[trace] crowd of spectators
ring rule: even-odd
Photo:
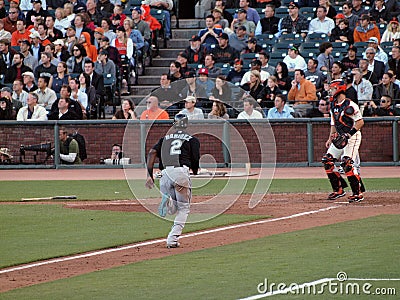
[[[234,107],[244,109],[240,116],[256,116],[250,108],[253,107],[266,117],[273,115],[283,117],[288,114],[297,117],[327,116],[329,109],[329,83],[333,80],[344,80],[347,85],[346,95],[360,105],[363,110],[371,101],[378,107],[382,96],[389,96],[393,114],[397,115],[400,109],[399,89],[400,63],[400,30],[398,17],[400,9],[396,1],[384,1],[364,2],[357,0],[332,4],[329,0],[288,2],[238,0],[240,1],[215,1],[210,14],[205,17],[206,26],[189,40],[189,46],[180,53],[186,60],[185,66],[176,66],[166,75],[172,83],[178,78],[193,77],[193,71],[197,72],[198,80],[187,80],[176,88],[186,92],[178,94],[177,102],[190,95],[199,98],[204,98],[204,90],[196,87],[202,82],[207,83],[206,93],[209,100],[219,101]],[[286,49],[281,59],[272,58],[273,51],[280,52],[285,44]],[[176,104],[166,101],[163,107],[177,109]],[[207,108],[202,101],[197,101],[197,106],[206,112]],[[304,45],[314,41],[311,53]],[[275,13],[279,7],[280,16],[276,18]],[[214,79],[212,88],[210,82],[206,77]],[[245,103],[252,99],[251,106]],[[323,113],[319,107],[324,106]],[[240,85],[240,90],[234,89]],[[274,101],[278,94],[278,101]]]
[[[226,106],[242,111],[241,117],[295,116],[300,117],[316,115],[319,101],[329,100],[328,82],[337,79],[346,81],[349,96],[362,107],[378,107],[383,97],[391,97],[390,105],[395,115],[398,111],[400,64],[400,28],[398,19],[400,8],[395,0],[364,2],[360,0],[331,3],[327,0],[311,1],[273,1],[239,0],[234,1],[216,0],[209,15],[205,17],[205,27],[189,39],[188,44],[160,77],[160,87],[154,90],[146,101],[147,110],[136,116],[134,105],[130,100],[123,103],[115,119],[131,119],[168,118],[182,110],[192,118],[237,117]],[[14,0],[9,3],[9,8],[1,10],[0,29],[0,73],[2,77],[1,118],[25,120],[41,119],[86,119],[97,117],[97,106],[103,101],[107,92],[104,87],[103,73],[115,77],[122,67],[121,57],[126,57],[133,65],[135,57],[147,51],[152,44],[153,31],[161,25],[149,14],[151,6],[161,9],[166,17],[165,29],[167,39],[171,37],[170,12],[174,3],[170,0],[160,1],[145,0],[140,7],[133,7],[128,15],[118,0],[89,0],[85,3],[80,0],[23,1]],[[123,91],[128,83],[123,81]],[[338,56],[337,47],[342,48]],[[306,46],[312,42],[311,49]]]

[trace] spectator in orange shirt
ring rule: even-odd
[[[12,33],[11,42],[11,46],[19,46],[19,42],[22,40],[29,40],[29,38],[30,32],[26,30],[26,22],[22,20],[18,20],[16,24],[16,26],[17,30]]]
[[[157,97],[155,96],[151,96],[146,100],[147,108],[141,115],[140,120],[168,120],[169,118],[169,114],[164,110],[160,108],[159,107],[159,101]]]
[[[370,17],[366,14],[365,14],[360,17],[359,21],[359,25],[354,29],[354,43],[359,42],[366,42],[372,37],[376,37],[378,40],[378,44],[380,43],[381,35],[380,37],[380,32],[378,28],[375,24],[371,22]]]

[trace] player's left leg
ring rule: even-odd
[[[172,248],[179,247],[179,243],[178,240],[186,223],[190,210],[190,203],[192,195],[191,188],[191,182],[189,173],[189,169],[183,167],[176,169],[175,188],[176,201],[177,213],[175,218],[174,223],[169,234],[167,238],[167,247]]]
[[[344,149],[343,157],[342,158],[341,165],[344,170],[351,187],[353,195],[349,197],[349,202],[359,202],[364,200],[363,194],[361,193],[365,191],[359,172],[358,167],[355,161],[359,160],[359,152],[358,152],[361,142],[361,132],[358,132],[350,138],[348,144]]]

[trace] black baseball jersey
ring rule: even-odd
[[[192,136],[186,132],[181,130],[179,130],[174,133],[168,134],[159,140],[157,144],[153,146],[153,149],[156,150],[160,163],[159,169],[163,169],[168,166],[180,167],[185,166],[191,168],[194,174],[197,174],[199,168],[200,152],[200,143],[197,138]]]
[[[362,118],[358,105],[349,99],[345,99],[342,103],[338,104],[336,101],[331,108],[331,125],[335,126],[338,133],[341,134],[349,133],[353,127],[354,123]]]

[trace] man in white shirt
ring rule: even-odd
[[[255,101],[251,98],[246,98],[243,100],[244,106],[244,110],[238,115],[237,119],[262,119],[263,117],[263,115],[258,111],[254,109],[254,107]]]
[[[310,21],[308,34],[317,33],[323,33],[328,35],[329,36],[331,35],[331,31],[335,28],[335,24],[333,20],[327,17],[326,18],[327,13],[327,9],[323,6],[319,6],[317,9],[317,18],[315,18]]]
[[[299,53],[298,48],[294,46],[290,46],[288,50],[288,53],[283,60],[283,62],[287,65],[289,72],[292,72],[298,69],[305,71],[307,70],[307,65],[304,59]]]
[[[20,101],[24,107],[27,104],[28,93],[27,92],[23,90],[23,84],[22,80],[18,79],[15,79],[13,83],[13,88],[12,99],[15,100]]]
[[[190,120],[203,120],[204,118],[204,114],[201,108],[196,108],[195,105],[197,101],[195,97],[193,96],[188,96],[184,99],[185,103],[185,109],[181,110],[179,113],[180,114],[185,114],[188,118]]]
[[[27,105],[21,108],[18,112],[17,117],[17,121],[25,121],[29,120],[46,121],[47,119],[47,112],[45,108],[41,106],[38,105],[38,94],[32,92],[28,94],[27,101]]]
[[[52,89],[48,88],[49,81],[49,77],[45,76],[40,76],[38,80],[38,88],[35,92],[38,96],[38,104],[42,106],[49,110],[50,110],[52,105],[57,99],[56,93]]]

